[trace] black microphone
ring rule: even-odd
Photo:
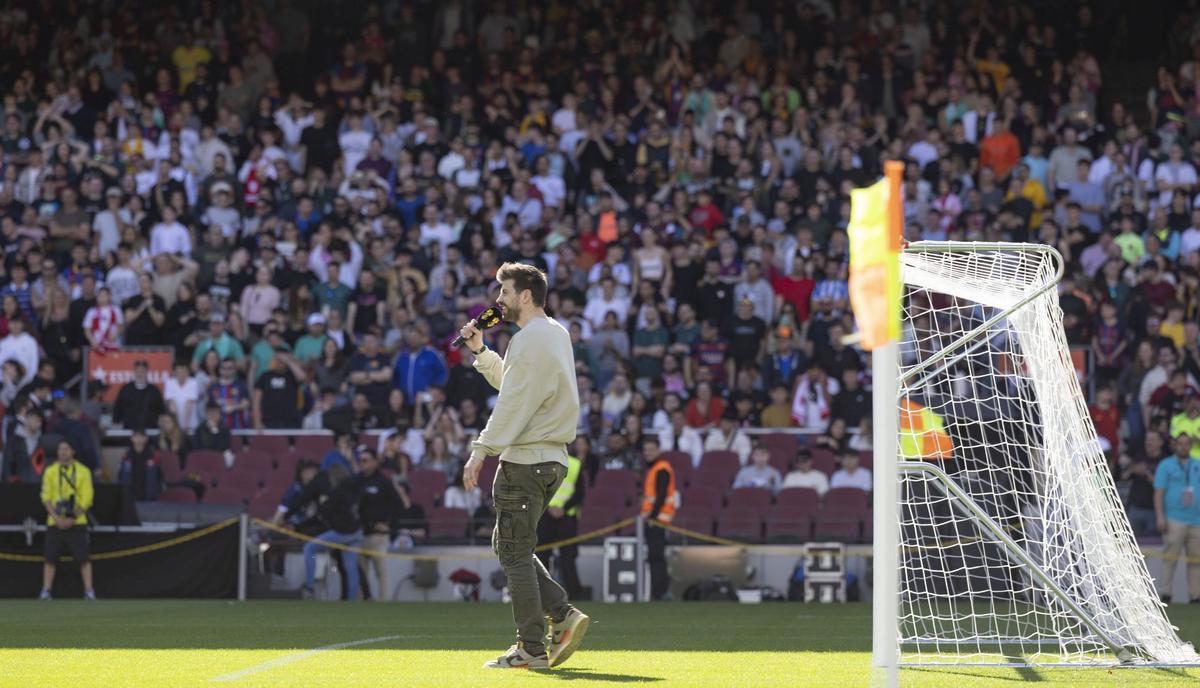
[[[502,318],[502,314],[501,309],[497,306],[493,305],[486,308],[470,323],[482,330],[490,329],[501,322]],[[465,340],[460,333],[452,342],[451,346],[456,348],[462,346]]]

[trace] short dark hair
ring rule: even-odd
[[[497,279],[501,282],[511,280],[517,293],[527,290],[531,291],[531,299],[534,305],[541,307],[545,305],[545,301],[547,290],[547,279],[545,273],[538,268],[533,266],[519,263],[507,262],[502,265],[497,273]]]

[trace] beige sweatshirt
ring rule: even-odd
[[[499,455],[502,460],[522,464],[532,464],[550,461],[566,464],[566,445],[575,440],[580,411],[573,350],[568,331],[556,321],[548,317],[539,317],[532,320],[511,339],[504,359],[489,349],[476,358],[474,366],[500,394],[486,426],[473,444],[473,450],[484,455]]]

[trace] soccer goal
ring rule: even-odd
[[[918,242],[902,252],[903,313],[900,343],[875,350],[876,475],[874,657],[876,666],[951,665],[1067,666],[1128,664],[1173,665],[1200,663],[1191,645],[1180,640],[1160,602],[1128,522],[1089,417],[1064,334],[1056,289],[1063,270],[1062,258],[1052,247],[1010,243]]]

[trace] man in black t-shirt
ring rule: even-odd
[[[392,368],[390,359],[379,352],[378,336],[367,333],[363,338],[360,350],[351,357],[349,382],[355,387],[355,392],[365,395],[372,406],[385,407],[391,388]]]
[[[163,329],[166,319],[166,308],[164,300],[153,292],[153,283],[149,274],[143,273],[139,278],[139,294],[126,300],[123,306],[126,325],[125,336],[125,344],[133,346],[152,346],[164,343]]]
[[[738,367],[752,365],[761,358],[765,350],[766,334],[767,325],[761,319],[754,315],[754,305],[751,300],[745,299],[738,304],[736,314],[729,326],[730,351]]]
[[[299,428],[301,424],[299,410],[299,385],[297,380],[304,378],[305,372],[290,352],[281,347],[276,349],[270,363],[270,368],[260,376],[253,391],[253,414],[255,429],[271,428],[276,429]]]

